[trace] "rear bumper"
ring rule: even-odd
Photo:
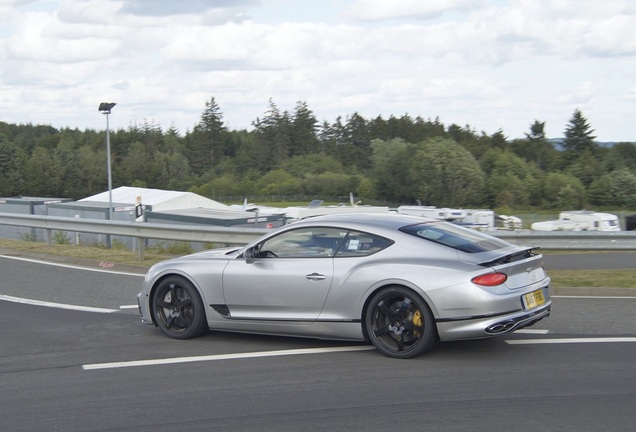
[[[550,315],[552,302],[548,301],[547,303],[538,308],[526,311],[519,311],[496,316],[467,318],[466,319],[438,321],[437,326],[440,340],[454,340],[484,338],[491,337],[512,332],[519,329],[533,325],[542,319]]]

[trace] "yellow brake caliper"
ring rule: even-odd
[[[412,323],[417,327],[422,327],[421,313],[419,310],[415,310],[417,311],[413,314]],[[418,334],[420,332],[415,331],[414,333]]]

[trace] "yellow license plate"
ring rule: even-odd
[[[530,309],[541,305],[545,303],[545,298],[541,289],[526,294],[522,297],[525,309]]]

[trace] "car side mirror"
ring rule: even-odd
[[[255,260],[256,247],[250,247],[244,251],[243,256],[247,264],[252,264]]]

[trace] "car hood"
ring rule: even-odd
[[[230,247],[207,250],[170,259],[157,264],[157,265],[181,263],[186,262],[191,262],[201,260],[223,259],[226,260],[235,258],[241,250],[242,248],[234,246],[236,247]]]

